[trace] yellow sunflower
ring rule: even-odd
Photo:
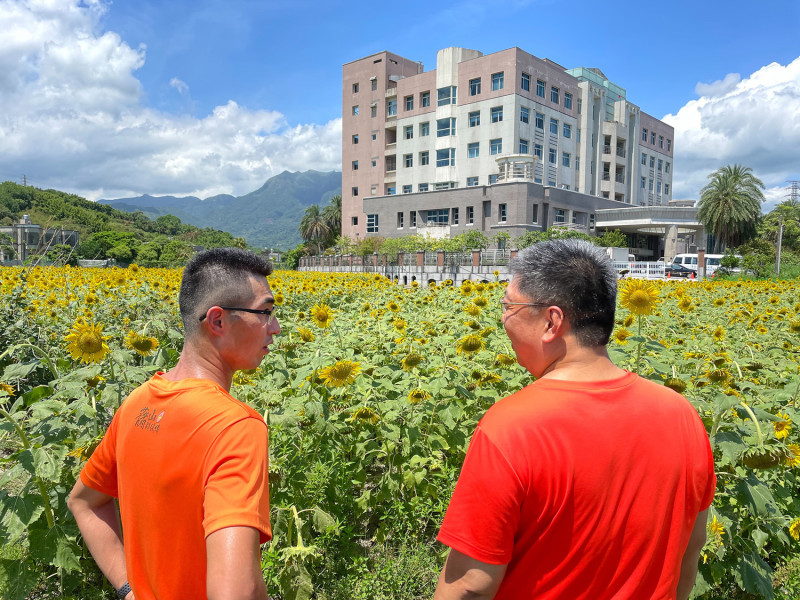
[[[786,460],[786,465],[792,467],[796,467],[800,466],[800,445],[796,444],[788,444],[787,447],[790,453]]]
[[[616,342],[623,345],[627,344],[627,339],[633,334],[629,330],[623,327],[618,329],[614,331],[613,337]]]
[[[633,325],[635,321],[635,317],[633,314],[629,314],[625,319],[623,322],[623,328],[627,328]]]
[[[723,339],[726,333],[724,328],[720,326],[717,326],[714,331],[713,330],[712,336],[717,342],[721,342]]]
[[[333,314],[329,306],[325,304],[317,304],[311,310],[311,318],[318,327],[323,328],[329,327],[333,320]]]
[[[458,354],[464,354],[468,356],[472,355],[483,349],[485,344],[484,340],[480,336],[473,334],[469,334],[460,339],[457,343],[456,349]]]
[[[432,396],[428,392],[420,388],[415,388],[409,392],[408,397],[409,403],[413,405],[419,404],[421,402],[430,398]]]
[[[495,360],[495,364],[501,366],[510,366],[518,363],[516,357],[507,354],[501,353],[497,355]]]
[[[471,316],[476,317],[481,314],[481,309],[477,306],[473,304],[468,305],[464,307],[464,312]]]
[[[14,388],[8,384],[4,382],[0,382],[0,391],[2,391],[6,393],[10,396],[14,396],[15,394]]]
[[[677,305],[680,310],[686,312],[691,311],[694,307],[691,299],[686,295],[682,295],[680,300]]]
[[[144,357],[148,356],[156,350],[159,344],[158,340],[152,337],[137,333],[131,330],[126,338],[126,345],[140,355]]]
[[[790,523],[789,530],[791,537],[796,540],[800,541],[800,518],[796,518]]]
[[[387,304],[387,308],[392,312],[397,312],[401,309],[397,302],[393,301],[391,301]]]
[[[401,318],[398,318],[393,321],[393,325],[395,329],[396,329],[400,332],[402,332],[406,329],[407,325],[407,321]]]
[[[88,323],[85,319],[79,318],[74,324],[69,334],[65,337],[65,341],[68,342],[67,350],[74,359],[77,359],[84,363],[100,363],[110,351],[109,346],[104,342],[111,336],[102,336],[102,325],[92,323]]]
[[[473,304],[481,308],[483,308],[487,306],[488,305],[488,301],[485,297],[481,296],[477,297],[473,299]]]
[[[360,371],[360,367],[359,363],[348,360],[341,360],[330,366],[324,368],[319,372],[319,376],[328,387],[341,387],[352,384],[355,380]]]
[[[711,537],[719,539],[725,534],[725,528],[723,523],[719,521],[715,515],[712,520],[707,526],[708,531]]]
[[[297,330],[301,340],[304,342],[310,342],[314,341],[315,337],[313,333],[309,328],[299,327]]]
[[[378,414],[372,409],[368,407],[360,407],[354,411],[352,415],[350,420],[354,422],[359,422],[363,423],[376,424],[380,418]]]
[[[781,420],[773,422],[773,426],[775,431],[775,435],[777,439],[782,439],[786,438],[791,430],[791,420],[788,415],[779,412],[777,415]]]
[[[424,360],[424,355],[414,352],[407,354],[402,361],[402,368],[407,371],[410,371],[419,366]]]
[[[629,279],[622,284],[622,288],[620,292],[620,304],[634,315],[641,316],[649,315],[654,311],[656,304],[660,301],[659,296],[659,292],[655,284],[646,280],[634,279]]]

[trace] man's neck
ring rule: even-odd
[[[579,345],[572,339],[567,342],[567,349],[561,356],[554,360],[540,377],[540,379],[549,379],[573,381],[605,381],[619,378],[624,375],[625,371],[616,366],[610,359],[605,346],[585,347]]]
[[[222,362],[212,346],[206,345],[201,348],[187,339],[177,364],[163,375],[167,380],[176,381],[192,378],[209,380],[223,387],[226,391],[230,391],[233,373],[222,366]]]

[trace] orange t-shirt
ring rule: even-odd
[[[225,527],[246,526],[258,529],[262,544],[270,539],[268,479],[268,436],[266,423],[259,413],[230,396],[223,388],[208,380],[186,379],[175,382],[164,379],[159,372],[152,379],[133,391],[120,407],[102,441],[80,474],[82,482],[89,487],[119,499],[128,578],[137,600],[164,600],[206,597],[206,536]]]

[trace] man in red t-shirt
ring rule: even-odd
[[[186,338],[180,358],[173,370],[158,374],[130,394],[117,411],[105,436],[85,466],[67,503],[95,560],[122,599],[174,600],[186,598],[267,599],[266,586],[260,569],[260,544],[270,540],[267,429],[263,416],[228,394],[235,370],[257,368],[280,329],[274,314],[274,299],[266,279],[272,266],[254,253],[232,248],[208,250],[195,256],[184,269],[179,300]],[[124,541],[119,527],[113,498],[118,498]]]
[[[614,366],[605,349],[613,329],[617,287],[616,274],[603,250],[577,239],[539,243],[519,253],[510,266],[514,275],[502,302],[503,323],[519,362],[537,381],[492,406],[475,431],[438,539],[451,548],[434,599],[447,600],[462,598],[562,600],[686,600],[694,584],[700,552],[706,537],[707,512],[713,498],[716,483],[710,442],[697,413],[687,400],[671,390]]]

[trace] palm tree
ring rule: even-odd
[[[764,200],[763,190],[764,186],[763,182],[752,174],[752,168],[736,165],[722,167],[708,177],[712,180],[702,189],[698,209],[698,218],[715,238],[715,250],[719,251],[723,247],[732,247],[740,244],[755,236],[757,221],[761,213],[761,204]]]
[[[322,209],[322,218],[329,230],[328,237],[326,241],[326,246],[330,246],[334,244],[337,238],[341,234],[342,216],[342,198],[340,193],[331,197],[328,204]]]
[[[308,207],[305,211],[300,223],[299,230],[301,236],[304,241],[313,242],[317,247],[317,253],[321,250],[323,242],[329,233],[329,229],[323,218],[322,213],[318,205],[315,204]]]

